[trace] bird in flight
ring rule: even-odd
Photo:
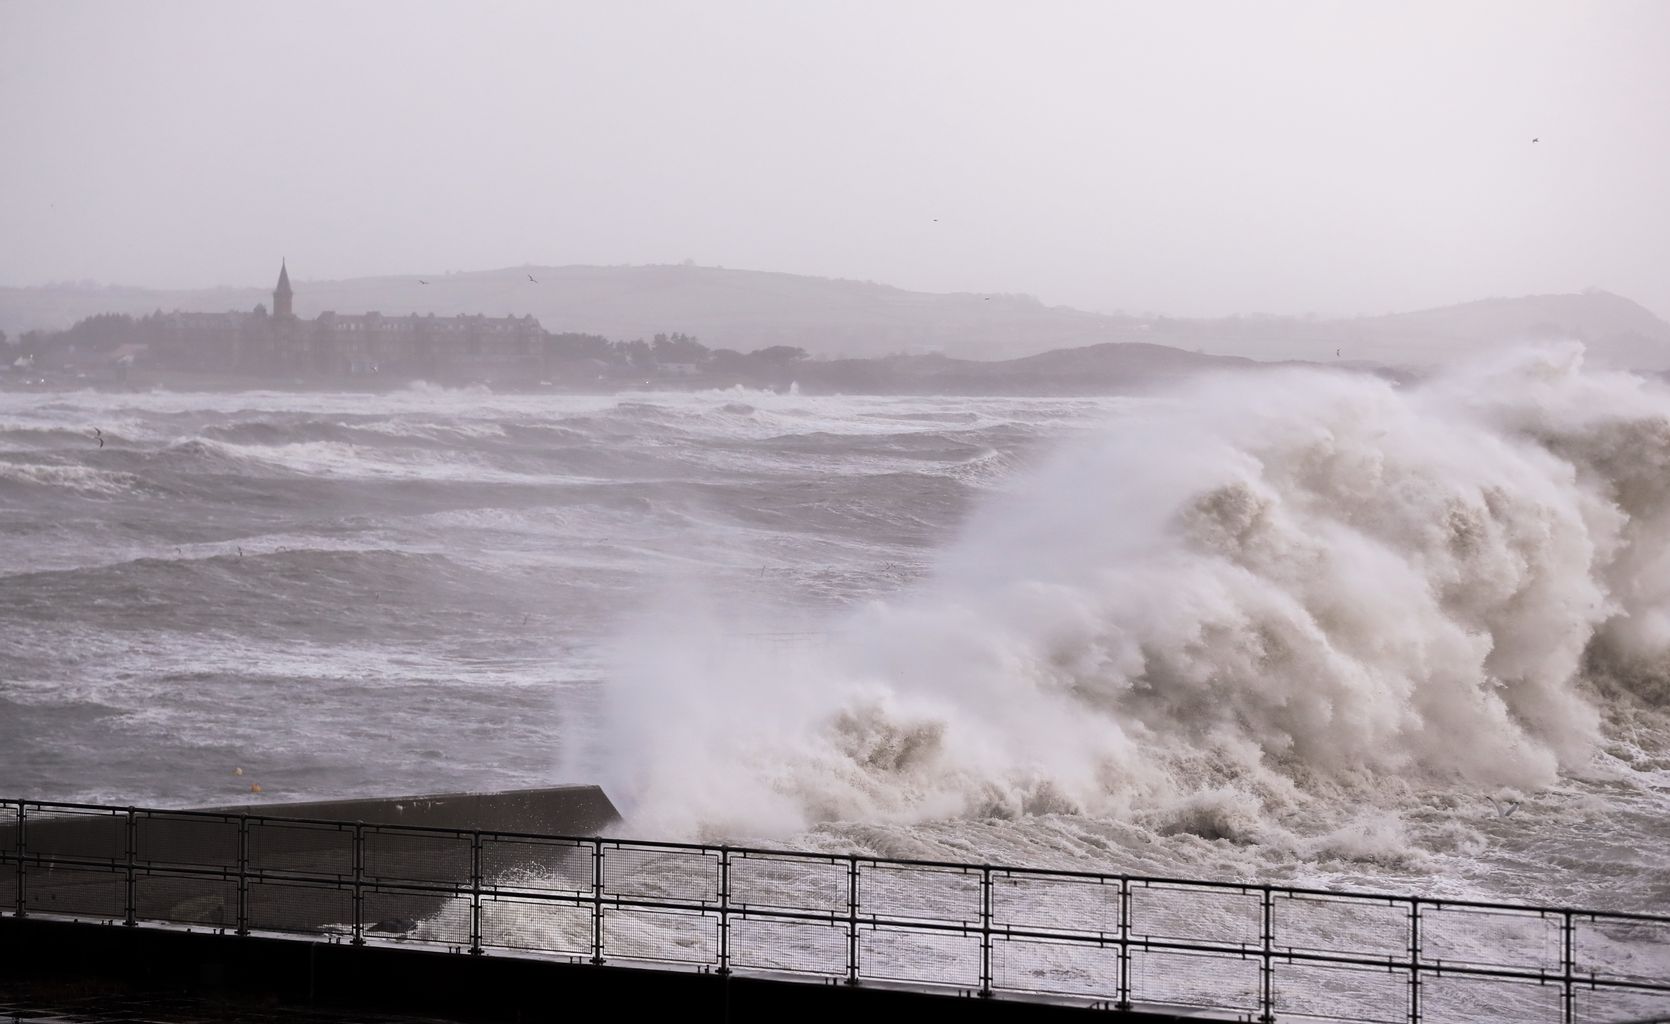
[[[1533,143],[1537,143],[1540,141],[1540,137],[1536,137],[1531,140]]]
[[[418,283],[421,285],[426,285],[430,282],[424,279],[418,279]]]
[[[105,443],[102,435],[102,430],[96,427],[92,429],[99,448],[103,448]]]
[[[536,279],[530,274],[527,275],[529,281],[534,283],[538,283]]]

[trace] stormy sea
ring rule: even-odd
[[[1346,372],[1271,370],[1192,381],[1160,394],[1100,399],[809,396],[741,391],[578,396],[416,386],[390,393],[0,392],[0,795],[169,807],[601,782],[638,835],[1221,879],[1251,879],[1632,910],[1670,908],[1670,391],[1660,382],[1584,368],[1581,349],[1556,346],[1410,384]]]

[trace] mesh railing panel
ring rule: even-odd
[[[355,869],[354,826],[264,820],[249,821],[247,842],[249,869],[256,871],[339,879],[351,877]]]
[[[236,868],[239,860],[240,840],[240,822],[234,818],[171,815],[148,812],[135,818],[135,858],[138,863],[159,866],[183,866],[221,868]]]
[[[1535,912],[1445,906],[1423,907],[1421,923],[1421,953],[1424,960],[1454,964],[1560,973],[1564,956],[1561,918]]]
[[[607,956],[637,960],[718,966],[719,921],[717,916],[679,911],[639,911],[610,908],[605,910],[603,918],[603,938]]]
[[[141,874],[135,878],[135,915],[137,919],[235,930],[239,924],[238,885],[236,877],[222,878],[189,875]]]
[[[1660,992],[1635,991],[1624,989],[1589,989],[1580,987],[1574,991],[1574,1024],[1618,1024],[1629,1021],[1670,1020],[1670,993]]]
[[[390,889],[362,892],[361,914],[362,935],[366,940],[403,941],[418,941],[466,948],[471,944],[472,926],[472,901],[468,892],[455,896]]]
[[[593,949],[593,911],[592,906],[506,896],[491,896],[482,900],[482,943],[484,947],[551,953],[576,957],[590,957]]]
[[[1608,980],[1648,982],[1670,978],[1670,921],[1608,920],[1577,918],[1574,922],[1573,949],[1574,969],[1580,974]]]
[[[1412,911],[1407,903],[1344,899],[1328,896],[1276,893],[1272,900],[1272,936],[1274,947],[1279,950],[1342,954],[1364,957],[1403,960],[1408,958]]]
[[[1102,946],[1046,940],[1009,939],[995,942],[992,951],[992,982],[994,988],[1005,991],[1044,994],[1070,994],[1105,1000],[1118,999],[1120,978],[1120,953],[1117,945]]]
[[[604,895],[634,898],[716,903],[719,899],[719,856],[713,852],[671,848],[655,848],[611,847],[606,850],[604,861]]]
[[[1120,880],[1063,876],[997,875],[992,878],[992,920],[994,925],[1029,930],[1065,931],[1094,935],[1118,935],[1120,923]]]
[[[366,828],[363,832],[363,878],[368,881],[449,883],[470,879],[472,872],[472,837],[458,833],[434,831],[401,831]]]
[[[844,976],[847,970],[849,935],[845,924],[752,918],[731,920],[729,946],[730,965],[737,969],[784,971],[835,977]]]
[[[247,889],[247,913],[249,929],[256,931],[338,934],[351,933],[354,917],[352,890],[346,887],[303,882],[250,880]]]
[[[859,888],[859,911],[867,917],[882,916],[906,920],[967,924],[981,920],[981,876],[978,870],[929,867],[881,862],[866,862],[860,867]]]
[[[762,907],[846,914],[849,894],[849,867],[848,863],[810,860],[804,858],[733,855],[730,859],[730,902],[732,907]]]
[[[28,872],[27,894],[24,904],[26,912],[98,920],[124,920],[126,915],[126,884],[124,876],[96,868],[75,868],[58,866],[47,868],[32,866]]]
[[[1255,1012],[1261,1003],[1261,975],[1259,959],[1250,957],[1241,959],[1197,953],[1156,950],[1132,949],[1131,998],[1138,1003],[1220,1009],[1242,1012]]]
[[[1297,962],[1280,964],[1274,974],[1274,1001],[1277,1014],[1283,1018],[1294,1015],[1367,1024],[1404,1024],[1409,1020],[1410,971],[1355,967],[1334,964]]]
[[[575,841],[514,839],[483,836],[480,856],[483,884],[494,891],[589,895],[593,889],[594,849],[592,844]]]
[[[979,988],[981,976],[980,940],[978,935],[965,935],[949,932],[866,927],[859,932],[859,978],[950,985],[966,988]]]
[[[25,844],[29,856],[115,862],[125,862],[127,850],[127,814],[122,810],[46,810],[29,808],[25,831]]]
[[[1558,1024],[1564,1020],[1562,986],[1510,979],[1474,977],[1444,974],[1423,978],[1421,990],[1422,1019],[1441,1022],[1463,1021],[1481,1024]]]
[[[1262,894],[1256,891],[1228,889],[1161,883],[1132,885],[1130,897],[1130,935],[1156,939],[1186,941],[1227,945],[1258,946],[1262,940]]]

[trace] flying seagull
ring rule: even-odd
[[[427,285],[429,282],[423,279],[418,279],[418,283],[421,285]]]
[[[1540,137],[1539,137],[1531,139],[1533,143],[1537,143],[1540,141]]]
[[[1501,817],[1509,817],[1520,807],[1521,801],[1505,801],[1506,808],[1494,798],[1490,798],[1490,801]]]
[[[527,275],[529,281],[534,283],[538,283],[531,273]]]
[[[104,440],[100,428],[95,427],[93,430],[99,448],[104,447]]]

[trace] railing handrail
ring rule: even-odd
[[[1415,894],[1298,886],[1264,882],[1199,879],[1170,876],[1030,867],[979,862],[887,857],[858,854],[620,837],[463,828],[265,814],[226,810],[171,809],[105,804],[0,798],[0,805],[50,810],[86,811],[171,817],[187,817],[261,824],[316,826],[346,831],[359,827],[373,830],[442,835],[463,839],[478,834],[484,839],[559,843],[588,848],[598,842],[614,848],[694,852],[735,857],[765,857],[844,864],[855,856],[860,864],[946,870],[965,873],[1100,881],[1109,885],[1172,886],[1255,893],[1268,889],[1275,895],[1317,897],[1391,904],[1417,904],[1430,909],[1452,908],[1544,915],[1670,924],[1670,914],[1609,910],[1530,903],[1515,903]]]

